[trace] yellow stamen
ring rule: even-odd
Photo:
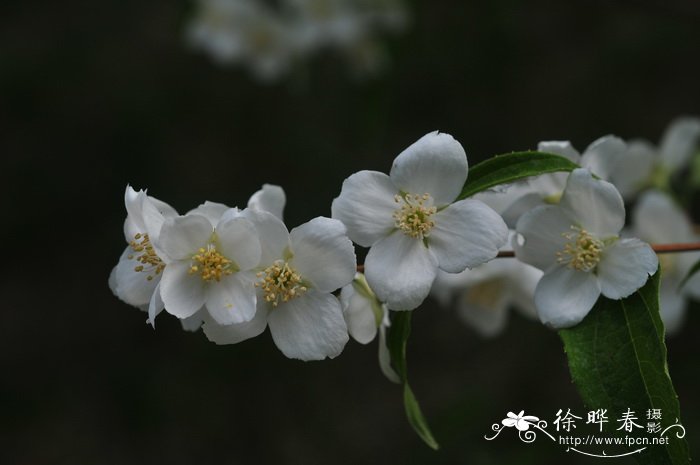
[[[233,262],[216,250],[215,244],[208,244],[206,248],[199,248],[198,253],[193,255],[191,259],[193,263],[190,267],[189,274],[200,273],[202,280],[209,282],[214,280],[218,282],[225,276],[230,275],[235,271],[233,268]]]
[[[129,244],[133,251],[138,252],[143,252],[136,256],[133,254],[128,254],[127,259],[131,260],[135,259],[141,264],[134,267],[134,272],[148,272],[146,279],[150,281],[153,279],[153,274],[157,275],[161,273],[165,267],[165,263],[160,258],[155,251],[152,245],[148,234],[137,233]]]
[[[392,214],[395,221],[395,226],[405,234],[413,238],[422,239],[429,236],[430,231],[435,224],[431,217],[437,212],[437,208],[432,205],[432,198],[428,193],[421,195],[414,195],[408,194],[395,196],[395,202],[402,205]]]
[[[272,307],[276,307],[282,302],[286,302],[292,299],[303,295],[307,290],[300,275],[284,260],[277,260],[263,271],[257,274],[258,277],[263,279],[255,284],[256,287],[260,287],[264,294],[265,301],[271,303]]]
[[[580,271],[588,272],[594,270],[600,261],[602,252],[604,248],[604,243],[586,230],[576,226],[571,226],[572,232],[567,232],[562,234],[569,242],[566,243],[563,251],[557,252],[557,262],[565,264],[570,268]]]

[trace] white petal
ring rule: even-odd
[[[375,338],[377,331],[377,321],[369,299],[361,294],[355,291],[352,283],[343,287],[340,294],[340,301],[342,306],[344,319],[345,319],[349,334],[358,342],[362,344],[366,344],[370,342]]]
[[[524,316],[535,319],[537,318],[537,314],[534,302],[534,295],[537,285],[543,274],[541,270],[526,264],[518,261],[509,273],[507,279],[511,286],[512,296],[512,302],[515,308]]]
[[[365,276],[370,286],[376,294],[380,301],[385,302],[393,310],[411,310],[419,306],[428,294],[437,273],[438,265],[437,258],[428,249],[421,240],[412,238],[398,231],[372,246],[365,260]]]
[[[551,265],[557,262],[557,253],[562,251],[567,241],[564,235],[571,231],[571,227],[574,223],[564,210],[558,206],[546,205],[535,209],[523,215],[515,226],[519,237],[515,237],[512,243],[516,256],[519,260],[543,270],[547,270]]]
[[[318,217],[293,229],[290,233],[290,241],[293,257],[290,261],[290,265],[298,271],[304,280],[310,281],[317,290],[324,292],[330,292],[340,288],[353,280],[356,270],[356,259],[352,243],[347,236],[345,226],[338,220],[322,217]]]
[[[564,157],[573,162],[579,164],[581,156],[577,150],[572,145],[569,141],[543,141],[538,144],[537,151],[557,155]]]
[[[510,228],[514,228],[521,216],[531,210],[537,207],[547,205],[542,195],[538,193],[529,193],[524,195],[514,202],[501,213],[503,219]]]
[[[429,247],[438,260],[440,269],[452,273],[458,273],[469,267],[474,267],[493,259],[497,254],[499,249],[506,244],[508,237],[508,228],[502,218],[493,210],[483,203],[476,200],[466,199],[452,204],[437,213],[434,217],[435,225],[428,240]]]
[[[286,202],[286,196],[284,190],[280,186],[269,184],[264,184],[261,189],[253,194],[248,201],[248,208],[255,210],[269,212],[279,219],[283,220],[283,212]]]
[[[563,195],[559,205],[561,208],[565,209],[577,220],[580,226],[602,238],[618,235],[624,225],[625,217],[625,210],[622,197],[612,184],[608,182],[594,179],[589,171],[583,168],[574,170],[570,175]]]
[[[654,274],[658,267],[658,258],[649,245],[637,239],[621,239],[604,249],[597,271],[603,295],[611,299],[619,299],[629,296],[645,284],[649,276]]]
[[[350,239],[361,246],[368,247],[387,235],[394,229],[393,212],[399,207],[393,197],[398,193],[398,189],[391,182],[386,174],[374,171],[361,171],[352,175],[344,181],[340,195],[333,201],[331,209],[333,218],[341,221],[346,225]]]
[[[154,291],[149,303],[148,312],[148,321],[155,329],[155,320],[158,315],[164,310],[165,305],[161,297],[160,290],[160,284],[159,282]]]
[[[167,312],[181,319],[187,318],[195,313],[204,305],[205,299],[205,289],[204,282],[198,274],[189,275],[190,263],[187,261],[178,261],[168,264],[163,272],[163,276],[160,285],[160,293],[166,308]]]
[[[146,227],[143,221],[142,206],[146,193],[142,190],[136,191],[129,185],[127,185],[125,193],[125,205],[127,212],[127,218],[124,229],[127,242],[133,240],[135,235],[138,233],[146,233]]]
[[[675,334],[679,332],[684,322],[687,305],[685,297],[679,292],[677,287],[679,283],[677,280],[662,276],[659,294],[660,316],[663,321],[667,334]]]
[[[343,318],[340,303],[333,295],[311,289],[303,295],[281,304],[270,312],[268,316],[268,321],[273,339],[278,348],[289,358],[305,360],[321,360],[327,357],[333,358],[340,354],[349,339],[345,322]]]
[[[119,261],[115,269],[114,282],[116,289],[116,295],[123,301],[130,305],[137,306],[148,304],[150,301],[159,278],[154,272],[150,273],[146,270],[139,272],[135,271],[135,267],[142,264],[135,259],[128,259],[129,256],[134,256],[139,253],[134,252],[131,247],[127,247],[121,256]],[[155,278],[151,280],[146,279],[150,275]]]
[[[203,330],[208,340],[220,345],[233,344],[238,343],[257,336],[263,332],[267,326],[267,319],[268,311],[267,306],[263,303],[258,305],[254,318],[248,322],[237,324],[225,325],[221,325],[210,319],[204,322]]]
[[[255,274],[251,272],[239,272],[222,278],[220,282],[213,281],[208,284],[206,299],[206,307],[210,315],[218,324],[225,325],[243,323],[251,320],[255,316],[257,299],[254,284]]]
[[[181,319],[180,322],[183,330],[190,332],[195,332],[199,330],[203,323],[203,315],[206,314],[206,310],[202,308],[193,315],[184,319]]]
[[[685,212],[666,194],[659,191],[650,190],[645,192],[640,198],[632,213],[633,219],[634,233],[639,237],[649,242],[667,243],[678,242],[691,242],[695,240],[695,236],[692,230],[692,225]]]
[[[249,220],[256,228],[261,248],[260,267],[268,266],[276,260],[282,258],[286,249],[290,246],[289,241],[289,233],[286,227],[282,221],[270,213],[262,211],[257,211],[249,208],[241,211],[241,216]]]
[[[507,288],[507,283],[503,280],[491,280],[479,284],[475,284],[464,290],[457,302],[458,315],[466,324],[475,329],[484,337],[493,337],[502,332],[506,325],[508,313],[507,312],[510,299],[510,293]]]
[[[387,326],[381,326],[379,330],[380,337],[379,338],[378,357],[380,369],[386,378],[395,383],[401,383],[400,378],[391,365],[391,356],[387,345],[386,334]]]
[[[212,227],[215,227],[219,222],[224,214],[232,208],[224,204],[210,201],[206,201],[194,209],[187,212],[186,216],[195,215],[203,216],[208,219]]]
[[[210,222],[204,217],[200,215],[189,215],[175,218],[169,218],[163,224],[159,239],[159,245],[169,259],[178,260],[189,259],[198,249],[206,244],[212,236],[213,228]]]
[[[672,171],[680,168],[689,160],[697,146],[700,135],[700,119],[696,118],[682,117],[673,121],[669,126],[665,132],[660,143],[659,149],[661,157],[665,166]]]
[[[642,188],[649,182],[653,169],[656,156],[656,150],[649,142],[641,140],[633,140],[627,143],[627,149],[621,156],[618,165],[611,175],[610,180],[618,189],[624,198],[632,198]]]
[[[600,138],[593,142],[589,146],[584,152],[581,159],[581,166],[587,169],[601,178],[608,180],[621,161],[621,158],[627,150],[627,146],[625,142],[618,137],[609,135]]]
[[[221,252],[227,258],[234,261],[240,270],[249,270],[255,267],[259,264],[261,255],[261,248],[257,230],[251,222],[244,218],[241,217],[228,220],[221,224],[217,225],[216,234]]]
[[[436,206],[444,206],[455,200],[460,193],[467,178],[468,168],[466,153],[460,143],[448,134],[435,131],[424,136],[407,148],[394,160],[390,173],[391,182],[403,191],[408,193],[420,195],[427,193],[431,195]]]
[[[541,322],[555,329],[567,328],[578,324],[590,311],[600,296],[600,291],[598,280],[594,274],[574,270],[566,266],[557,266],[546,272],[540,281],[535,292],[535,302],[539,317]]]

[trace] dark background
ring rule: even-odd
[[[310,364],[288,360],[275,348],[268,333],[239,345],[222,347],[208,343],[202,334],[183,333],[176,319],[163,315],[155,332],[145,324],[145,314],[118,301],[107,288],[107,277],[123,249],[123,192],[127,182],[167,201],[183,213],[206,199],[242,206],[265,181],[282,185],[287,193],[286,219],[290,228],[329,211],[345,177],[363,168],[387,171],[394,156],[425,133],[436,129],[453,134],[465,147],[471,164],[497,153],[536,147],[538,140],[569,139],[580,149],[605,133],[658,140],[668,121],[681,114],[700,114],[700,9],[696,2],[628,1],[473,1],[411,2],[412,26],[403,34],[389,40],[392,64],[381,78],[361,82],[353,79],[342,61],[331,54],[318,56],[302,71],[277,84],[261,85],[237,67],[221,68],[186,48],[181,32],[191,5],[182,1],[118,1],[33,2],[5,0],[0,8],[0,199],[3,265],[0,269],[0,464],[266,463],[315,464],[398,463],[597,463],[541,441],[526,446],[511,435],[489,443],[482,438],[507,411],[525,410],[551,421],[560,407],[584,412],[571,381],[557,334],[516,316],[501,337],[486,342],[430,301],[415,312],[409,359],[413,387],[443,449],[434,453],[421,444],[404,419],[400,390],[382,377],[376,365],[376,343],[364,347],[351,341],[338,359]],[[669,341],[670,366],[692,449],[697,456],[700,407],[696,333],[700,320],[695,305],[681,334]]]

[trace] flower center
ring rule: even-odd
[[[422,195],[415,195],[407,194],[395,196],[395,202],[400,204],[400,207],[394,211],[393,216],[395,223],[395,227],[399,229],[405,234],[413,238],[422,239],[429,236],[430,231],[435,224],[431,217],[437,212],[437,208],[432,205],[432,199],[430,195],[426,193]]]
[[[271,303],[274,308],[281,302],[286,302],[302,295],[308,290],[304,284],[300,275],[284,260],[277,260],[263,271],[257,274],[258,277],[263,279],[255,284],[256,287],[260,287],[264,294],[264,298],[266,302]]]
[[[569,241],[565,246],[563,250],[557,253],[557,262],[565,264],[570,268],[580,271],[588,272],[593,270],[601,260],[601,256],[604,246],[604,242],[593,236],[586,230],[576,226],[571,226],[572,232],[568,232],[561,234]]]
[[[215,245],[210,243],[204,248],[200,248],[197,254],[192,256],[192,264],[188,274],[200,273],[202,280],[209,282],[214,280],[219,282],[223,276],[231,275],[234,271],[233,262],[217,251]]]
[[[141,254],[137,256],[133,254],[131,254],[126,257],[130,260],[134,259],[141,264],[134,267],[134,271],[139,272],[145,272],[150,273],[145,277],[149,281],[153,280],[155,275],[159,275],[165,267],[165,265],[161,259],[156,253],[150,241],[148,234],[137,233],[129,244],[133,251]]]

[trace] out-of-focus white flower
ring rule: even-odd
[[[424,136],[401,153],[394,161],[389,175],[374,171],[362,171],[354,174],[345,180],[340,194],[332,203],[332,216],[342,221],[348,227],[348,236],[359,245],[370,248],[365,261],[365,276],[375,294],[393,310],[410,310],[416,308],[427,296],[439,268],[453,274],[484,263],[496,256],[500,247],[507,242],[508,229],[500,216],[483,202],[470,199],[455,202],[467,177],[468,168],[466,155],[461,145],[448,134],[433,132]]]
[[[652,144],[643,140],[634,140],[630,142],[628,150],[623,154],[610,177],[610,181],[614,183],[626,199],[631,199],[645,188],[652,186],[666,190],[670,187],[671,176],[688,165],[700,142],[700,118],[690,117],[680,117],[671,122],[665,131],[657,148]]]
[[[458,274],[439,273],[430,293],[445,307],[455,305],[460,319],[475,329],[484,337],[492,337],[502,332],[507,321],[509,307],[513,306],[527,317],[536,318],[536,312],[533,299],[537,284],[543,274],[541,270],[514,259],[498,259]]]
[[[261,2],[250,0],[198,0],[197,14],[189,25],[187,34],[190,42],[194,47],[202,49],[208,53],[217,61],[224,64],[233,63],[243,63],[250,67],[253,73],[262,80],[272,80],[287,72],[297,53],[297,46],[293,32],[288,24]]]
[[[643,240],[654,243],[684,243],[700,241],[700,235],[694,233],[692,225],[687,216],[673,201],[669,196],[658,191],[647,191],[641,197],[633,212],[632,233]],[[659,256],[662,272],[660,290],[660,312],[668,333],[675,333],[681,328],[687,305],[686,298],[700,299],[700,274],[696,274],[680,290],[678,287],[691,268],[700,258],[700,252],[687,253],[663,254]]]
[[[256,286],[258,290],[257,308],[254,318],[247,323],[224,326],[208,320],[202,328],[209,339],[218,344],[228,344],[237,343],[260,334],[269,325],[273,339],[278,348],[288,357],[304,360],[320,360],[328,357],[333,358],[341,353],[348,339],[348,334],[340,303],[332,292],[351,282],[355,274],[356,264],[354,249],[346,234],[345,226],[339,221],[321,217],[312,220],[288,232],[284,224],[274,216],[266,212],[247,209],[242,212],[230,214],[250,219],[255,225],[262,245],[261,264],[258,268]]]
[[[391,366],[391,359],[386,340],[386,331],[390,325],[389,310],[385,304],[379,301],[367,282],[363,274],[357,273],[352,283],[345,286],[341,289],[340,298],[343,310],[343,314],[347,325],[349,334],[358,342],[366,345],[374,339],[379,332],[379,341],[378,358],[381,371],[391,382],[400,383],[400,378]]]
[[[250,198],[248,202],[248,208],[260,211],[266,211],[272,214],[279,219],[283,221],[283,212],[286,202],[286,195],[281,186],[269,184],[264,184],[261,189],[255,192]]]
[[[573,171],[570,175],[560,202],[556,205],[541,206],[523,215],[518,222],[516,228],[518,235],[513,242],[517,258],[544,271],[544,275],[538,284],[535,293],[535,303],[540,320],[545,324],[555,328],[563,328],[576,325],[587,315],[601,294],[611,299],[620,299],[628,296],[644,285],[651,274],[655,273],[658,266],[658,258],[649,245],[637,239],[622,239],[618,236],[624,225],[625,213],[622,197],[612,184],[594,178],[588,170],[581,168]]]
[[[620,158],[628,148],[622,139],[611,135],[607,135],[594,141],[580,154],[569,141],[545,141],[538,144],[538,151],[562,156],[579,165],[588,169],[602,179],[608,179],[619,162]],[[568,173],[562,172],[541,175],[534,178],[527,183],[527,189],[521,189],[519,197],[509,207],[504,209],[501,213],[509,227],[514,227],[521,215],[541,205],[556,204],[560,199],[568,178]]]
[[[109,279],[109,285],[114,294],[126,303],[148,311],[150,306],[149,315],[162,309],[162,303],[158,290],[162,274],[165,267],[164,252],[156,246],[161,227],[166,218],[177,216],[177,212],[169,205],[153,197],[148,196],[144,190],[136,191],[128,185],[125,192],[125,203],[127,214],[124,226],[124,233],[128,245],[122,254]]]

